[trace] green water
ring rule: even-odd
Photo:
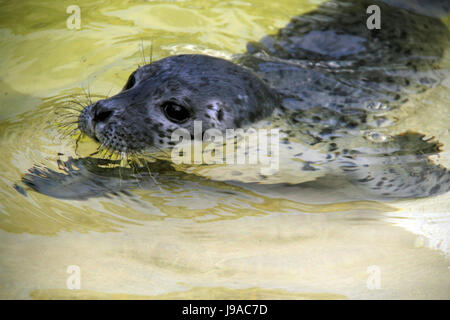
[[[292,298],[296,299],[323,298],[426,298],[449,299],[450,285],[448,253],[450,198],[448,194],[432,198],[385,203],[370,201],[337,201],[336,194],[325,194],[326,203],[300,194],[294,188],[279,186],[262,186],[255,189],[218,182],[182,181],[150,190],[135,190],[139,203],[126,199],[102,198],[79,201],[54,199],[29,190],[26,198],[12,187],[35,163],[55,168],[59,153],[75,156],[73,139],[61,139],[55,127],[56,110],[73,97],[85,100],[87,92],[93,97],[104,97],[118,92],[137,65],[149,62],[151,43],[153,60],[180,53],[204,53],[226,58],[244,51],[247,42],[275,32],[295,16],[314,8],[319,1],[115,1],[0,1],[0,151],[0,298],[52,298]],[[444,145],[438,162],[450,166],[449,100],[450,77],[441,85],[414,99],[398,112],[402,120],[393,130],[399,132],[410,128],[438,138]],[[81,8],[81,30],[70,30],[66,24],[66,8],[74,3]],[[69,290],[66,283],[69,276],[66,269],[73,264],[81,269],[81,290]],[[380,272],[380,289],[372,289],[367,285],[374,265]],[[450,53],[446,52],[444,65],[450,65]],[[87,148],[94,144],[85,140]]]

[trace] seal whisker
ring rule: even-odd
[[[77,119],[76,121],[72,121],[68,122],[60,123],[59,126],[61,129],[64,129],[72,127],[73,125],[78,123]],[[78,127],[74,128],[77,129],[78,129]]]
[[[102,159],[106,160],[106,162],[108,165],[108,167],[112,168],[114,167],[112,157],[113,154],[110,149],[105,149],[103,154]]]
[[[144,157],[148,157],[154,160],[160,160],[160,158],[158,158],[150,154],[144,153],[140,154]],[[164,160],[167,158],[163,158]]]
[[[99,155],[101,159],[105,159],[105,155],[107,154],[107,147],[105,145],[101,144],[98,149],[98,155]]]
[[[75,154],[78,154],[79,141],[80,141],[84,134],[80,131],[80,133],[77,138],[75,142]]]
[[[82,111],[81,109],[77,107],[70,104],[66,104],[66,105],[55,108],[55,112],[72,113],[72,114],[79,113]]]
[[[65,134],[70,132],[74,132],[79,130],[78,127],[74,127],[73,124],[65,124],[67,125],[62,125],[57,129],[59,129],[61,133]]]
[[[65,140],[66,138],[75,134],[78,130],[79,129],[75,129],[71,130],[67,132],[66,132],[60,136],[61,141],[62,140]]]
[[[106,96],[108,99],[110,96],[110,94],[113,88],[113,87],[112,85],[108,92]]]
[[[64,115],[60,115],[60,118],[57,120],[65,120],[63,121],[59,121],[59,123],[66,123],[68,121],[73,121],[78,120],[78,116],[74,114],[68,114]]]
[[[143,178],[139,171],[139,159],[136,157],[134,152],[130,152],[129,155],[131,156],[130,167],[131,167],[137,183],[139,187],[139,188],[143,189],[142,184],[141,186],[140,180],[143,180]]]
[[[110,146],[105,149],[104,158],[110,161],[111,161],[112,157],[113,153],[114,155],[114,151],[113,147]]]
[[[140,47],[141,55],[141,56],[143,60],[144,65],[146,65],[147,64],[145,58],[145,53],[144,49],[143,40],[141,39]]]
[[[88,103],[84,103],[79,100],[79,96],[72,95],[72,99],[76,99],[74,100],[70,100],[66,101],[69,103],[73,103],[80,106],[80,107],[84,108],[89,105]],[[85,98],[84,96],[81,97]]]
[[[63,120],[73,120],[77,119],[78,121],[78,116],[74,114],[67,114],[65,115],[60,115],[60,118]]]
[[[87,106],[88,105],[83,103],[77,99],[76,98],[77,97],[73,97],[72,98],[77,100],[65,100],[66,104],[70,104],[68,105],[75,108],[81,107],[79,108],[83,108]]]
[[[71,131],[76,132],[74,131],[79,131],[79,128],[76,126],[74,126],[74,123],[68,123],[66,124],[59,124],[56,129],[58,130],[58,133],[63,134],[65,134]]]
[[[153,61],[153,44],[154,40],[153,35],[151,39],[150,50],[150,65]]]
[[[165,157],[165,159],[169,159],[170,157],[169,153],[165,150],[160,147],[156,146],[152,146],[152,149],[155,149],[156,152],[162,152]],[[150,154],[146,154],[146,155],[151,156]],[[154,157],[153,157],[153,158],[157,159]],[[149,151],[152,152],[154,151]]]
[[[81,107],[74,106],[70,104],[66,104],[65,106],[56,107],[55,112],[59,112],[61,111],[65,112],[70,111],[78,113],[80,113],[84,107],[79,106]]]
[[[82,88],[83,92],[84,92],[85,98],[89,103],[90,104],[92,104],[91,93],[90,95],[89,81],[88,84],[87,90],[84,88]]]
[[[158,188],[159,188],[160,191],[163,191],[160,185],[160,184],[152,174],[152,173],[149,166],[147,161],[144,158],[144,164],[147,169],[148,173],[150,177]]]
[[[75,114],[79,115],[82,112],[83,108],[74,106],[72,105],[70,105],[63,108],[56,109],[55,111],[60,112],[70,112],[71,114]]]

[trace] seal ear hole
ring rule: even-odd
[[[162,109],[164,114],[169,121],[176,123],[182,123],[187,121],[191,116],[191,114],[189,110],[183,106],[177,104],[172,102],[166,102],[162,105]]]

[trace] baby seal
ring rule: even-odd
[[[439,194],[450,190],[450,175],[448,170],[431,162],[428,157],[439,152],[440,143],[423,139],[425,135],[408,131],[396,136],[377,133],[397,121],[389,113],[408,101],[408,95],[420,93],[440,83],[443,77],[439,70],[439,63],[449,39],[447,27],[437,18],[375,1],[338,1],[326,2],[314,11],[295,18],[277,34],[248,45],[248,52],[237,57],[234,62],[199,54],[171,56],[141,67],[131,74],[122,91],[113,97],[95,102],[84,109],[78,117],[78,127],[81,132],[99,142],[103,147],[128,154],[166,150],[175,146],[170,134],[179,128],[186,129],[194,140],[194,121],[201,121],[203,130],[214,128],[223,132],[227,129],[245,128],[266,121],[281,129],[281,159],[291,159],[288,176],[304,175],[298,182],[338,176],[343,177],[371,195],[385,197],[421,197]],[[377,3],[382,13],[382,29],[369,30],[366,25],[366,7]],[[36,187],[39,177],[27,178]]]

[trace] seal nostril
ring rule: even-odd
[[[95,113],[93,120],[95,122],[102,122],[107,120],[111,116],[113,112],[110,110],[97,110]]]

